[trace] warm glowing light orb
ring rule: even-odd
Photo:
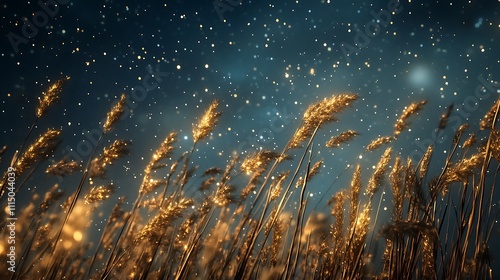
[[[83,237],[83,236],[82,232],[78,231],[75,231],[73,234],[73,239],[78,242],[82,241]]]

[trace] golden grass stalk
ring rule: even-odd
[[[342,267],[344,278],[349,279],[354,279],[358,273],[358,278],[362,267],[364,266],[364,261],[362,257],[365,250],[366,238],[368,231],[371,218],[371,202],[368,202],[364,207],[362,211],[358,214],[354,228],[350,237],[351,239],[348,247],[345,253],[347,257],[346,259],[346,263],[353,264]]]
[[[103,154],[99,157],[94,159],[91,166],[90,173],[90,178],[104,178],[106,173],[107,167],[109,165],[111,165],[119,158],[129,154],[129,150],[128,146],[132,143],[131,142],[122,140],[116,140],[107,148],[103,148]]]
[[[138,235],[135,240],[135,243],[146,239],[152,242],[158,242],[159,238],[161,238],[163,233],[167,227],[172,226],[172,222],[181,217],[184,210],[192,205],[193,205],[194,200],[189,198],[181,198],[176,202],[174,202],[168,205],[165,209],[161,209],[159,213],[145,226],[143,228]]]
[[[272,201],[279,197],[282,191],[283,187],[282,188],[283,182],[289,175],[290,173],[290,171],[286,171],[279,174],[276,179],[273,180],[270,187],[270,192],[269,201]]]
[[[165,159],[170,157],[174,149],[173,143],[174,145],[177,141],[177,133],[175,132],[170,132],[169,134],[161,144],[160,146],[155,152],[152,157],[149,164],[148,165],[150,169],[156,169],[164,166],[162,166],[158,165],[161,160]]]
[[[61,130],[52,129],[48,129],[46,132],[39,136],[37,140],[29,146],[25,153],[21,157],[17,162],[15,168],[18,177],[28,169],[31,168],[34,163],[49,156],[50,154],[56,147],[58,142],[58,138],[61,133]]]
[[[67,159],[63,159],[51,165],[46,169],[45,173],[56,176],[61,176],[63,177],[67,175],[71,175],[74,171],[80,171],[82,168],[81,164],[73,160],[69,161]]]
[[[334,95],[330,98],[326,98],[309,106],[306,110],[301,125],[294,135],[292,139],[288,144],[288,148],[295,148],[299,147],[303,141],[310,138],[316,128],[324,124],[332,122],[337,120],[335,114],[340,112],[351,105],[359,96],[355,94],[342,94],[338,95]]]
[[[474,133],[472,133],[464,142],[462,145],[462,148],[468,148],[472,147],[476,142],[477,144],[477,139]]]
[[[163,167],[166,167],[166,164],[162,163],[163,160],[169,158],[172,154],[173,150],[175,149],[174,145],[177,141],[177,132],[171,132],[165,139],[160,146],[155,152],[152,156],[149,162],[144,171],[144,175],[142,183],[138,193],[143,194],[148,193],[163,185],[166,185],[166,181],[162,180],[154,179],[152,176],[152,172]]]
[[[250,180],[246,187],[242,191],[240,196],[240,200],[245,200],[248,196],[255,188],[259,181],[261,177],[267,169],[270,163],[274,160],[279,162],[285,159],[288,159],[288,157],[276,152],[267,150],[263,150],[249,155],[245,158],[240,166],[240,170],[246,173],[252,175]]]
[[[307,179],[303,177],[300,177],[297,181],[296,186],[299,187],[303,186],[304,184],[304,183],[308,182],[316,175],[320,172],[320,169],[323,165],[323,160],[319,160],[321,161],[316,162],[311,168],[307,176]]]
[[[346,198],[345,191],[341,190],[334,195],[330,200],[329,203],[332,207],[331,214],[335,219],[335,223],[332,227],[331,231],[332,235],[333,244],[335,247],[333,254],[335,259],[339,259],[343,258],[344,250],[344,244],[343,240],[344,236],[343,234],[344,218],[344,205]]]
[[[429,145],[426,152],[423,157],[420,166],[420,172],[419,174],[421,180],[425,175],[427,173],[430,161],[433,151],[433,146],[431,145]]]
[[[307,169],[304,182],[301,188],[299,202],[298,213],[296,221],[296,225],[293,234],[291,238],[291,244],[289,253],[285,263],[285,267],[283,271],[283,276],[285,279],[290,278],[294,279],[295,275],[298,261],[301,250],[301,237],[303,233],[303,224],[305,211],[307,202],[306,197],[306,191],[307,183],[309,180],[309,176],[313,170],[311,169],[312,149],[311,145],[313,137],[317,131],[319,124],[315,129],[313,133],[305,151],[309,151],[309,158],[307,162]],[[322,161],[320,161],[316,168],[315,173],[317,173],[321,165]],[[293,259],[294,249],[296,247],[295,257]]]
[[[404,174],[405,196],[410,199],[412,198],[412,191],[413,191],[411,187],[415,185],[416,181],[416,171],[413,165],[413,160],[409,157],[407,157],[406,164],[404,168]],[[410,216],[412,215],[407,215]]]
[[[481,120],[480,123],[480,128],[481,130],[490,129],[494,129],[494,127],[493,127],[495,123],[498,118],[498,112],[500,109],[500,96],[495,103],[489,110]]]
[[[391,142],[394,138],[391,136],[381,136],[374,140],[366,147],[365,151],[373,151],[377,149],[383,145]]]
[[[396,157],[394,165],[392,170],[389,176],[393,195],[393,217],[396,222],[402,219],[403,215],[404,191],[403,166],[399,157]]]
[[[273,233],[272,244],[270,248],[270,260],[271,266],[276,266],[278,262],[278,255],[282,247],[285,230],[285,225],[283,221],[283,219],[278,218],[274,224],[273,227]]]
[[[194,142],[196,143],[205,138],[211,133],[218,121],[218,119],[222,112],[217,111],[219,104],[219,100],[214,100],[201,118],[198,123],[194,125],[192,130],[193,138]]]
[[[362,186],[361,181],[361,165],[357,164],[356,168],[353,174],[353,177],[350,184],[349,195],[350,200],[349,217],[349,229],[353,229],[356,221],[356,219],[358,212],[359,199],[360,191]]]
[[[398,119],[395,124],[394,137],[398,137],[401,132],[406,129],[409,125],[408,118],[423,109],[423,108],[427,102],[428,101],[424,100],[419,102],[414,102],[404,109],[401,115]]]
[[[235,167],[239,162],[239,158],[240,157],[236,156],[235,157],[234,156],[226,167],[221,177],[221,183],[225,184],[226,183],[232,178],[231,175],[231,174],[235,168]]]
[[[228,206],[230,203],[234,203],[235,199],[233,195],[235,188],[233,185],[221,184],[217,189],[215,194],[214,197],[214,202],[217,206],[222,207]]]
[[[485,156],[486,156],[484,151],[480,151],[468,158],[466,158],[457,163],[453,165],[445,172],[443,181],[445,185],[454,182],[458,182],[467,183],[469,177],[473,175],[475,170],[483,164]]]
[[[423,279],[437,279],[435,263],[436,258],[435,253],[435,239],[429,234],[424,234],[422,238],[422,267],[423,265],[422,273]]]
[[[464,132],[470,128],[469,124],[465,124],[467,123],[460,125],[456,132],[455,131],[454,136],[452,142],[453,145],[457,145],[462,136]]]
[[[176,249],[185,250],[187,247],[187,242],[195,227],[195,223],[199,220],[199,215],[195,212],[193,212],[185,219],[184,220],[179,227],[179,229],[174,242],[174,245]]]
[[[500,161],[500,131],[498,130],[493,130],[490,137],[491,137],[490,148],[491,153],[492,157],[496,159],[498,161]]]
[[[387,148],[382,156],[379,161],[376,167],[374,172],[369,180],[366,192],[372,197],[383,183],[384,180],[383,180],[385,172],[387,171],[387,167],[390,160],[390,156],[392,149],[391,147]]]
[[[242,171],[248,174],[252,174],[256,173],[260,175],[266,170],[270,162],[275,159],[282,160],[281,154],[273,151],[265,150],[260,150],[259,152],[248,155],[243,161],[240,167],[241,171]]]
[[[70,79],[68,76],[67,78],[61,79],[52,84],[47,90],[47,91],[43,93],[41,98],[39,98],[39,103],[36,109],[36,114],[37,118],[41,118],[46,112],[49,107],[59,99],[59,96],[62,91],[63,86],[66,81]]]
[[[89,192],[89,193],[84,196],[84,200],[85,204],[91,204],[97,202],[99,202],[109,198],[114,192],[115,190],[115,186],[111,184],[107,184],[109,185],[104,185],[96,187],[93,187]]]
[[[356,136],[358,135],[358,132],[357,132],[353,130],[350,130],[343,132],[338,135],[333,137],[325,143],[326,148],[327,147],[334,148],[338,147],[343,144],[350,141]]]
[[[107,118],[104,124],[103,125],[103,132],[106,133],[110,131],[113,127],[120,119],[122,116],[124,112],[126,97],[127,96],[123,93],[120,97],[120,99],[111,109],[107,114]]]

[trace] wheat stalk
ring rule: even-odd
[[[383,177],[387,169],[388,164],[390,160],[390,155],[392,150],[391,146],[385,150],[385,151],[378,163],[373,174],[372,175],[368,183],[367,190],[366,190],[370,197],[373,197],[376,192],[377,192],[379,188],[383,183]]]
[[[192,130],[193,138],[194,142],[196,143],[205,138],[211,133],[217,123],[220,116],[221,112],[217,111],[219,104],[219,100],[214,100],[204,114],[200,119],[197,124],[193,126],[193,132]]]
[[[377,149],[383,145],[391,142],[394,138],[391,136],[382,136],[375,139],[365,148],[365,151],[373,151]]]
[[[105,133],[109,132],[120,119],[124,113],[125,108],[126,96],[125,94],[122,94],[119,100],[112,108],[107,114],[107,117],[105,122],[103,125],[103,132]]]
[[[63,85],[64,85],[66,81],[70,79],[68,76],[67,78],[58,80],[54,83],[43,93],[41,98],[39,98],[39,103],[36,109],[36,114],[37,118],[40,118],[45,115],[48,108],[59,99],[60,94],[62,91]]]
[[[333,137],[325,143],[326,148],[327,147],[335,148],[345,143],[354,140],[352,139],[358,135],[359,135],[356,131],[350,130],[343,132],[338,135]]]
[[[425,101],[415,102],[406,107],[403,111],[401,115],[396,122],[395,127],[394,133],[394,137],[397,138],[402,131],[406,129],[409,125],[408,118],[423,109],[424,106],[426,105],[427,101],[423,100]]]

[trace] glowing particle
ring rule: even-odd
[[[79,231],[75,231],[73,234],[73,239],[78,242],[82,240],[83,238],[83,234]]]

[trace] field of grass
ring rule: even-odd
[[[191,149],[182,150],[177,146],[178,134],[174,131],[165,134],[163,141],[153,154],[143,156],[151,160],[142,170],[143,178],[133,199],[116,196],[106,170],[129,154],[131,141],[116,139],[104,145],[114,127],[120,122],[126,105],[125,94],[111,107],[102,126],[101,134],[88,161],[79,162],[66,158],[58,159],[52,164],[45,163],[58,148],[62,131],[51,128],[37,136],[35,127],[38,120],[50,113],[50,108],[62,92],[66,78],[55,83],[40,98],[35,121],[18,147],[4,147],[0,152],[2,163],[10,162],[9,169],[3,170],[0,199],[3,209],[0,220],[2,237],[0,243],[1,279],[493,279],[498,272],[492,270],[493,249],[490,245],[498,211],[493,199],[500,158],[500,130],[496,129],[500,105],[500,99],[496,100],[479,124],[461,125],[450,142],[452,148],[442,166],[433,165],[434,146],[430,145],[420,161],[400,157],[390,148],[408,128],[409,120],[425,109],[426,101],[416,101],[398,112],[393,134],[374,139],[361,153],[380,155],[372,174],[363,175],[362,162],[346,175],[353,176],[349,186],[336,186],[341,190],[322,201],[328,211],[313,211],[314,205],[309,201],[308,190],[319,172],[333,163],[317,159],[318,147],[315,137],[319,131],[337,121],[347,107],[356,106],[357,95],[349,93],[336,94],[309,106],[290,140],[282,145],[282,150],[261,150],[242,158],[235,157],[227,166],[214,166],[206,170],[199,170],[194,155],[201,144],[208,141],[222,113],[218,101],[214,101],[193,121]],[[36,193],[30,201],[16,201],[15,268],[9,271],[9,199],[26,188],[29,177],[42,171],[51,176],[80,178],[77,185],[56,184],[46,193]],[[107,215],[107,223],[92,242],[86,237],[89,217],[105,204],[117,203]],[[321,149],[334,149],[356,138],[358,133],[354,128],[336,135],[321,145]],[[380,215],[380,191],[383,187],[391,200],[390,217]],[[437,130],[445,129],[452,107],[442,115]],[[204,180],[200,183],[193,183],[194,173]],[[19,149],[10,159],[5,155]],[[16,179],[14,188],[10,185],[13,175]],[[431,166],[437,175],[429,176]],[[294,201],[298,207],[289,207]]]

